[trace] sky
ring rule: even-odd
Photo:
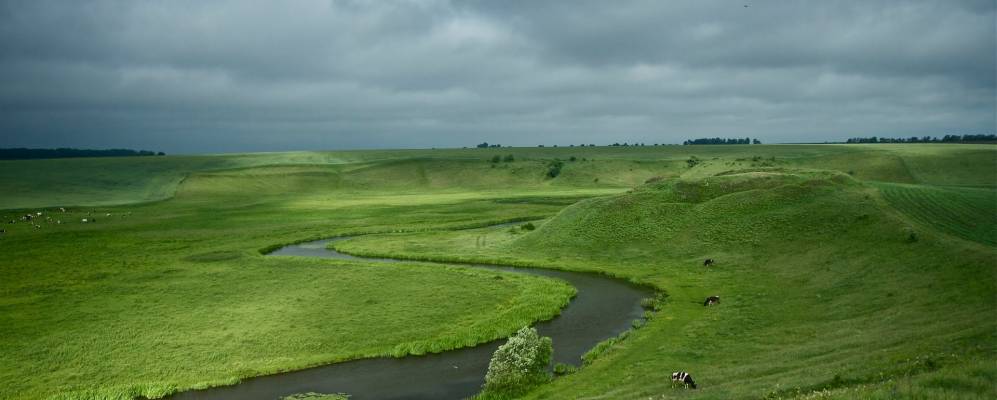
[[[995,5],[994,0],[718,1],[542,1],[538,0],[314,1],[96,1],[0,0],[0,147],[134,148],[179,153],[396,148],[463,147],[486,141],[511,146],[625,142],[676,143],[699,137],[753,137],[768,143],[836,141],[859,136],[903,137],[929,135],[994,133],[997,92]]]

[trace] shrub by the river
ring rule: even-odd
[[[562,363],[557,363],[554,367],[554,375],[561,376],[571,374],[577,372],[578,368],[574,365]]]
[[[550,379],[547,368],[550,363],[553,350],[551,337],[541,337],[534,328],[524,327],[511,337],[506,343],[499,347],[493,355],[485,378],[484,397],[495,397],[499,398],[513,396]]]

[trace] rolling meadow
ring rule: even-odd
[[[608,340],[587,355],[578,370],[558,376],[524,395],[534,399],[704,399],[995,398],[997,389],[997,146],[954,144],[877,144],[869,145],[756,145],[512,148],[268,153],[128,158],[0,161],[0,215],[6,231],[0,240],[0,399],[107,399],[156,398],[187,389],[232,384],[244,378],[353,359],[434,353],[504,338],[526,325],[555,317],[576,292],[561,280],[461,267],[476,262],[600,273],[656,288],[664,300],[646,322],[620,338]],[[392,264],[263,255],[282,245],[358,233],[362,236],[332,244],[341,253],[413,260]],[[689,391],[670,382],[672,371],[692,372],[701,388]],[[721,304],[704,308],[703,298],[719,294]]]

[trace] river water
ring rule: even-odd
[[[473,347],[422,356],[408,356],[401,358],[372,358],[338,363],[301,370],[246,379],[235,385],[183,392],[173,395],[172,400],[244,400],[249,399],[274,400],[292,394],[309,392],[350,394],[352,400],[387,399],[460,399],[472,396],[480,391],[491,355],[505,338]],[[558,317],[535,325],[540,334],[553,338],[554,362],[579,365],[581,356],[599,342],[617,335],[630,328],[633,320],[642,318],[641,299],[652,295],[651,291],[611,277],[596,274],[543,269],[467,264],[466,267],[522,273],[550,277],[566,281],[577,289],[577,295]],[[404,262],[395,259],[357,257],[326,249],[330,243],[349,238],[335,238],[290,245],[269,253],[271,257],[296,256],[359,260],[370,262]]]

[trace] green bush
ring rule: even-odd
[[[560,173],[563,166],[563,161],[556,159],[548,164],[548,169],[547,176],[551,178],[557,177]]]
[[[505,162],[513,162],[514,160],[514,156],[511,154],[509,154],[505,156],[503,160]]]
[[[525,231],[532,231],[536,229],[535,225],[530,222],[528,222],[520,226],[521,229]]]
[[[491,158],[491,162],[494,163],[499,163],[501,160],[502,159],[500,155],[495,155]]]
[[[579,369],[573,365],[569,364],[561,363],[556,363],[554,367],[554,374],[557,376],[561,376],[570,374],[575,372]]]
[[[658,292],[660,293],[656,293],[654,297],[643,298],[641,301],[641,307],[646,310],[653,311],[660,311],[666,301],[667,295],[662,292]]]
[[[530,327],[524,327],[515,334],[493,354],[485,379],[485,392],[509,395],[522,392],[536,385],[550,380],[546,369],[550,363],[553,350],[551,338],[547,337],[541,337],[535,329]]]
[[[694,167],[700,163],[701,163],[701,161],[698,157],[694,156],[692,156],[685,162],[687,162],[687,166],[690,168]]]

